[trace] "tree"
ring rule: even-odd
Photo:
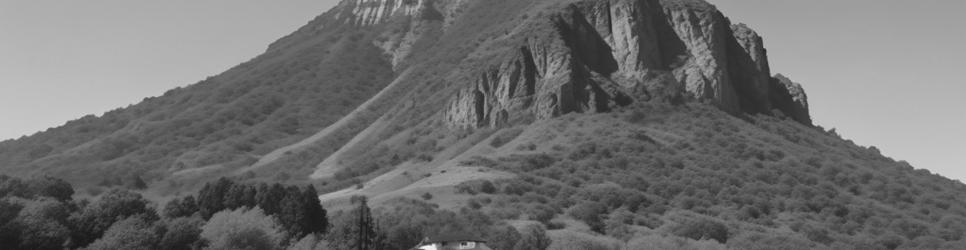
[[[209,221],[202,228],[201,237],[205,239],[210,243],[209,249],[247,249],[266,250],[279,248],[283,238],[283,234],[281,228],[278,224],[272,217],[267,215],[259,208],[247,209],[241,208],[236,210],[219,212],[213,215]]]
[[[328,228],[327,211],[321,206],[321,202],[318,197],[318,192],[312,185],[308,185],[303,191],[302,196],[302,203],[306,211],[307,232],[316,233],[324,233]]]
[[[21,180],[21,179],[4,175],[0,175],[0,197],[4,197],[13,196],[20,197],[29,198],[30,194],[29,190],[28,185]]]
[[[115,223],[104,233],[104,236],[90,244],[86,249],[93,250],[111,250],[116,249],[145,250],[158,249],[158,245],[161,237],[158,231],[150,221],[150,219],[143,216],[133,216]]]
[[[341,217],[338,224],[334,225],[333,231],[328,234],[331,247],[338,249],[353,249],[364,250],[377,249],[377,245],[382,243],[378,240],[382,237],[376,234],[376,227],[372,218],[371,211],[367,204],[367,198],[359,196],[351,198],[352,202],[358,204],[356,208],[346,214],[346,216]]]
[[[423,237],[422,228],[418,225],[414,225],[411,223],[385,224],[379,223],[382,225],[389,227],[379,230],[385,234],[385,243],[388,249],[408,249],[418,244]],[[502,248],[493,248],[497,250]]]
[[[76,247],[84,246],[101,237],[106,230],[113,224],[118,221],[136,215],[145,215],[144,219],[151,221],[157,220],[157,213],[149,206],[149,202],[140,195],[126,190],[114,189],[107,193],[98,200],[88,205],[78,213],[73,215],[69,218],[72,231],[72,244]]]
[[[489,238],[487,245],[493,249],[512,249],[518,243],[523,236],[512,226],[507,225],[507,226],[497,228],[492,230],[492,234]]]
[[[208,183],[199,191],[197,203],[200,211],[203,218],[207,219],[211,217],[213,214],[225,209],[225,198],[234,183],[226,178],[223,177],[213,183]]]
[[[295,238],[300,238],[305,235],[307,215],[302,203],[301,194],[297,187],[290,187],[286,189],[285,194],[280,203],[280,211],[277,216],[282,227],[286,229],[287,232]]]
[[[23,210],[23,205],[10,202],[6,200],[0,200],[0,246],[14,246],[19,244],[19,237],[20,229],[12,221],[17,218],[19,213]]]
[[[543,250],[548,248],[552,242],[546,234],[546,230],[540,225],[528,225],[523,228],[520,240],[515,244],[513,249],[518,250]]]
[[[270,186],[266,184],[261,184],[258,188],[255,197],[259,207],[268,215],[273,215],[277,214],[280,210],[280,206],[281,200],[285,195],[285,188],[280,184],[276,183]]]
[[[70,184],[63,180],[47,176],[31,180],[27,184],[32,193],[36,196],[44,196],[54,198],[62,202],[71,200],[72,195],[74,194],[74,190]]]
[[[70,237],[70,231],[65,225],[72,208],[61,202],[50,198],[45,197],[38,200],[24,201],[25,205],[14,220],[5,227],[9,237],[4,241],[5,245],[18,246],[23,249],[61,249],[64,242]]]
[[[19,232],[19,249],[62,249],[64,243],[70,238],[70,230],[65,226],[53,220],[45,218],[29,217],[24,218],[20,218],[13,223],[16,227],[11,229]]]
[[[189,195],[181,199],[177,198],[173,199],[167,203],[163,211],[164,216],[168,218],[188,217],[199,211],[194,197]]]
[[[244,207],[244,193],[245,185],[236,183],[230,186],[226,191],[223,197],[223,203],[224,209],[233,210],[239,208]]]
[[[201,227],[206,223],[199,218],[195,217],[188,218],[182,217],[180,218],[176,218],[168,222],[166,227],[167,229],[160,241],[159,245],[161,249],[172,250],[187,250],[199,248],[201,229]]]
[[[326,212],[322,207],[317,195],[317,191],[312,186],[308,186],[302,190],[296,187],[290,187],[286,189],[285,194],[280,203],[280,211],[278,215],[280,222],[293,238],[301,238],[310,233],[321,233],[325,231],[328,225],[326,216]]]

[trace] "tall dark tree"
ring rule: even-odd
[[[213,184],[211,183],[206,184],[199,192],[197,201],[199,209],[203,218],[207,219],[211,217],[213,214],[225,209],[226,207],[224,203],[226,194],[228,193],[230,188],[235,184],[226,178],[221,178]]]
[[[367,199],[361,196],[351,197],[351,202],[358,206],[340,219],[338,223],[334,225],[333,231],[326,236],[330,239],[331,248],[339,249],[365,250],[378,249],[383,245],[379,242],[384,238],[377,234],[375,223],[372,218],[371,211],[367,204]]]
[[[235,184],[230,187],[225,195],[224,199],[224,203],[225,209],[233,210],[242,207],[247,206],[245,199],[247,185],[242,184],[238,183],[240,184]]]
[[[289,235],[297,239],[302,237],[306,234],[307,228],[307,214],[303,204],[300,190],[296,187],[288,187],[280,203],[280,209],[277,216],[282,227],[285,228]]]
[[[257,192],[255,196],[259,207],[268,215],[274,215],[279,212],[281,200],[286,195],[285,188],[280,184],[276,183],[270,186],[266,185],[260,185]]]
[[[245,187],[243,198],[243,205],[252,208],[257,206],[258,204],[256,199],[257,191],[255,185],[245,185],[246,189]]]
[[[306,212],[307,232],[314,233],[324,233],[328,228],[327,211],[321,206],[321,202],[318,197],[318,192],[312,185],[308,185],[302,192],[302,203]]]

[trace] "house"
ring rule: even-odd
[[[472,235],[464,233],[445,233],[435,236],[427,237],[414,249],[421,250],[490,250],[492,249],[486,246],[486,241]]]

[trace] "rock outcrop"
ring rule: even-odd
[[[775,109],[794,120],[807,125],[811,125],[812,121],[810,117],[807,96],[800,84],[794,82],[781,74],[777,74],[770,80],[770,89],[772,97],[772,102]]]
[[[601,112],[636,101],[673,98],[677,94],[696,100],[708,100],[729,113],[772,113],[772,109],[777,109],[794,117],[802,123],[809,124],[807,108],[801,109],[803,102],[785,100],[785,95],[774,96],[775,90],[762,37],[743,24],[733,25],[714,6],[702,1],[683,0],[610,0],[606,1],[580,1],[566,6],[565,10],[545,18],[553,29],[546,33],[530,34],[522,48],[499,63],[483,71],[472,85],[458,94],[448,107],[444,116],[449,125],[460,127],[496,126],[514,117],[531,115],[537,118],[546,118],[570,112]]]
[[[378,24],[384,22],[394,15],[413,16],[419,13],[420,8],[425,6],[430,1],[426,0],[350,0],[341,2],[346,6],[341,9],[349,11],[345,17],[346,22],[352,24],[362,26],[366,26]]]

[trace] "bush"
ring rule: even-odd
[[[670,236],[649,235],[643,237],[635,238],[628,242],[626,249],[641,250],[662,250],[666,249],[687,250],[723,250],[728,249],[725,245],[713,240],[700,240],[696,241],[691,239]],[[784,248],[765,248],[768,249],[780,249],[784,250]],[[745,250],[748,248],[731,248]]]
[[[550,239],[546,234],[546,230],[542,226],[538,225],[529,225],[524,227],[522,231],[520,240],[514,245],[514,250],[543,250],[548,248],[552,243]]]
[[[523,128],[513,128],[511,129],[503,130],[493,138],[490,142],[490,146],[495,147],[493,148],[498,148],[502,146],[511,141],[517,137],[523,132]]]
[[[261,209],[257,208],[249,210],[242,208],[231,211],[224,211],[216,213],[212,217],[202,228],[201,237],[208,240],[210,249],[274,249],[279,246],[283,236],[281,228],[273,218],[264,214]]]
[[[621,249],[621,242],[615,239],[601,236],[596,236],[564,230],[562,231],[557,231],[552,234],[552,243],[548,249],[553,250],[614,250]],[[634,248],[628,248],[632,249],[638,250]]]
[[[679,236],[698,240],[707,239],[712,239],[722,243],[726,243],[728,239],[728,229],[723,223],[707,218],[702,218],[700,219],[694,219],[678,225],[672,229],[672,234]]]
[[[773,249],[794,250],[805,250],[812,249],[812,243],[804,239],[781,235],[774,235],[754,233],[744,234],[735,237],[728,242],[727,246],[731,249],[758,250],[769,250]]]
[[[595,202],[583,202],[570,208],[567,213],[572,217],[585,223],[594,231],[600,233],[604,233],[604,224],[600,215],[607,214],[607,207],[601,203]]]
[[[513,249],[514,245],[522,238],[521,234],[512,226],[506,226],[494,228],[487,244],[490,248],[495,249]]]

